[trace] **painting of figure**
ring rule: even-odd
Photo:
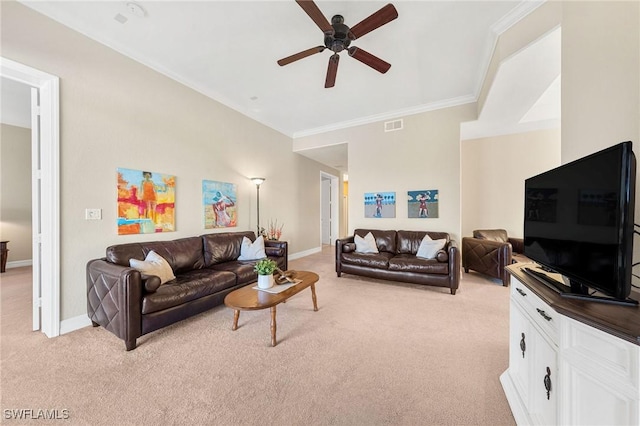
[[[365,193],[365,217],[374,218],[395,218],[396,210],[396,197],[395,192],[374,192],[370,193]]]
[[[204,225],[205,229],[233,227],[237,227],[237,188],[235,184],[208,180],[203,180],[202,185],[204,216]]]
[[[147,171],[117,168],[117,226],[119,235],[156,233],[175,231],[175,176]]]
[[[421,190],[419,191],[408,191],[408,218],[439,218],[439,190]]]

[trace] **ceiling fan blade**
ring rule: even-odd
[[[385,61],[373,55],[358,47],[353,46],[348,49],[348,54],[352,57],[367,65],[381,73],[386,73],[390,69],[391,65]]]
[[[387,5],[363,20],[359,23],[350,28],[350,33],[352,39],[356,39],[390,22],[398,17],[398,12],[392,4],[387,4]]]
[[[338,65],[340,57],[339,55],[334,53],[329,60],[327,73],[325,83],[325,88],[329,88],[334,87],[337,73]]]
[[[323,32],[333,32],[333,28],[322,12],[320,10],[316,4],[311,0],[295,0],[299,5],[316,24]]]
[[[278,60],[277,63],[281,66],[283,66],[312,55],[318,53],[322,52],[325,48],[324,46],[318,46],[300,52],[285,58]]]

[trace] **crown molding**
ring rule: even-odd
[[[524,0],[507,14],[494,24],[491,27],[491,31],[498,36],[513,26],[526,16],[539,7],[544,4],[547,0]]]
[[[381,121],[389,120],[431,111],[451,107],[472,103],[476,101],[476,97],[472,95],[466,95],[449,99],[402,109],[341,122],[293,133],[294,139],[333,131]]]

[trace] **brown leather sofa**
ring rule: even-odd
[[[373,278],[429,285],[449,288],[453,296],[459,287],[460,269],[460,255],[455,241],[450,239],[449,233],[438,232],[355,229],[354,236],[336,240],[336,271],[338,278],[343,273],[365,276]],[[446,239],[447,243],[434,259],[417,258],[416,254],[422,240],[427,233],[433,239]],[[379,253],[357,253],[354,239],[356,234],[363,238],[369,231],[374,236]]]
[[[243,236],[255,241],[254,232],[229,232],[204,235],[174,240],[123,244],[111,246],[106,249],[106,258],[90,260],[86,266],[87,278],[87,304],[88,314],[94,327],[102,326],[124,341],[128,351],[136,348],[136,339],[141,336],[210,309],[222,303],[227,294],[236,289],[257,281],[257,275],[254,271],[254,261],[238,261]],[[144,260],[151,249],[168,261],[176,278],[161,285],[158,276],[144,275],[129,266],[129,259]],[[265,240],[265,251],[268,257],[276,261],[280,269],[287,270],[288,247],[287,242]]]
[[[508,237],[507,231],[503,229],[494,229],[492,230],[473,230],[473,238],[465,236],[462,240],[462,264],[466,273],[473,270],[502,280],[503,286],[508,286],[510,282],[510,276],[505,267],[513,263],[513,253],[522,253],[524,249],[524,241],[520,238],[512,238]]]

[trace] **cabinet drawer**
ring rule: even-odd
[[[564,316],[562,326],[562,336],[560,344],[564,358],[572,365],[589,372],[591,376],[603,382],[617,383],[616,389],[634,395],[638,393],[640,371],[639,348],[635,345],[574,320]]]
[[[533,321],[543,332],[547,334],[551,341],[557,344],[558,333],[560,326],[560,315],[534,293],[518,280],[512,277],[511,294],[511,298],[522,307],[525,313],[531,317]]]

